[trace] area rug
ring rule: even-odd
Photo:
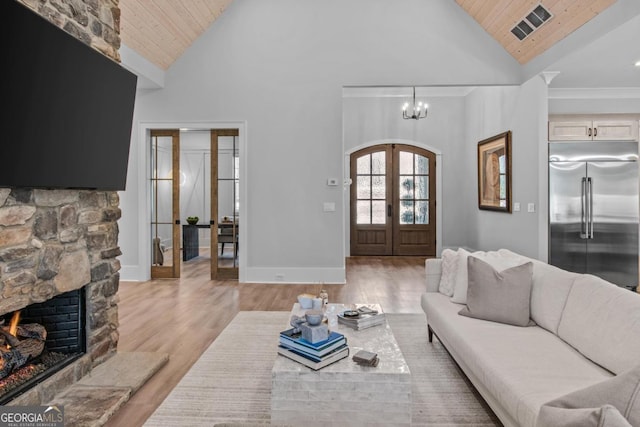
[[[256,311],[239,313],[204,353],[146,422],[144,427],[187,426],[245,426],[270,425],[271,368],[275,359],[278,333],[288,324],[289,312],[266,312]],[[387,314],[387,319],[412,373],[412,426],[500,426],[500,423],[459,370],[440,343],[435,340],[433,344],[427,342],[426,320],[424,314]]]

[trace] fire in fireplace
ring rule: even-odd
[[[85,294],[83,288],[59,295],[45,302],[31,305],[21,310],[0,317],[0,404],[4,404],[82,356],[86,351],[85,320]]]

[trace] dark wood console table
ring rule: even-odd
[[[193,225],[187,224],[182,224],[182,235],[183,261],[187,261],[198,256],[199,256],[199,229],[204,228],[211,229],[211,224],[197,224]],[[233,228],[233,223],[220,222],[217,227],[222,231],[219,237],[219,243],[233,243],[232,241],[224,238],[231,235],[228,230]],[[236,223],[236,257],[237,255],[237,250],[238,226]]]

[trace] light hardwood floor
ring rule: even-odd
[[[420,296],[425,288],[424,257],[351,257],[346,260],[347,284],[341,285],[243,284],[236,281],[209,281],[209,258],[200,257],[183,264],[181,279],[166,279],[143,282],[121,282],[119,290],[119,312],[120,332],[119,351],[152,352],[164,352],[170,355],[170,361],[148,381],[107,423],[107,427],[142,426],[187,371],[239,311],[289,311],[298,294],[308,292],[316,295],[323,288],[328,291],[330,302],[377,302],[388,313],[421,313]]]

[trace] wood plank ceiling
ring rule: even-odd
[[[524,64],[542,53],[613,4],[616,0],[481,0],[455,0],[458,4],[470,15],[520,63]],[[511,33],[511,29],[540,4],[554,15],[521,41],[515,35]]]
[[[168,69],[173,63],[222,13],[232,0],[120,0],[119,5],[121,12],[121,39],[124,44],[163,70]]]
[[[526,63],[546,50],[617,1],[614,0],[456,0],[457,4],[470,15],[521,64]],[[121,18],[121,38],[123,43],[160,68],[166,70],[223,12],[232,0],[120,0]],[[510,30],[540,3],[554,15],[521,42]]]

